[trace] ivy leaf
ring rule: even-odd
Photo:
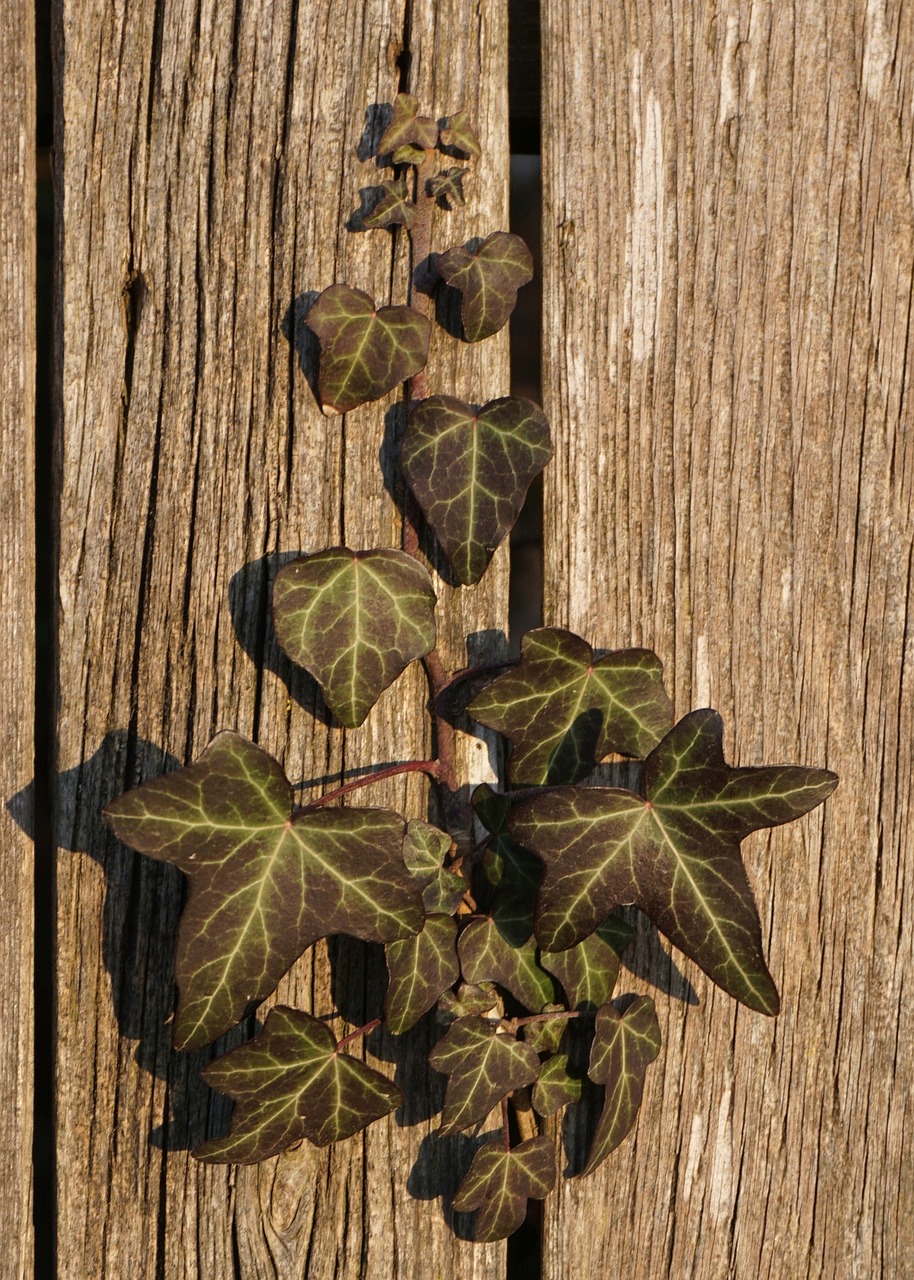
[[[385,1020],[389,1030],[396,1035],[406,1032],[435,1004],[441,994],[455,983],[460,976],[456,947],[457,923],[451,916],[442,914],[427,915],[421,933],[385,945],[385,953],[389,976],[389,982],[385,1004]]]
[[[478,984],[460,983],[455,991],[445,991],[439,1000],[437,1014],[439,1021],[446,1024],[468,1016],[489,1014],[498,1007],[499,997],[494,985],[490,983]]]
[[[471,405],[448,395],[433,395],[419,402],[410,414],[401,449],[401,464],[405,478],[449,559],[459,580],[467,586],[480,580],[494,552],[515,523],[532,480],[541,472],[552,455],[549,425],[541,410],[529,400],[509,397],[492,400],[476,412]]]
[[[344,284],[336,284],[324,290],[308,311],[305,322],[318,337],[320,344],[318,390],[322,407],[332,413],[344,413],[366,402],[379,399],[394,387],[418,373],[426,365],[431,329],[430,321],[409,306],[389,306],[378,308],[367,293]]]
[[[341,724],[351,728],[362,724],[380,695],[412,661],[427,654],[435,646],[435,595],[428,573],[411,555],[391,548],[354,552],[345,547],[335,547],[301,557],[283,567],[276,577],[273,592],[274,625],[280,645],[291,660],[309,671],[320,684],[326,703]]]
[[[459,1018],[429,1054],[428,1061],[434,1069],[449,1076],[440,1130],[442,1136],[471,1127],[485,1119],[494,1106],[509,1094],[532,1083],[538,1076],[540,1064],[536,1049],[506,1034],[497,1033],[497,1027],[478,1016]]]
[[[525,1023],[522,1028],[525,1041],[536,1049],[538,1053],[556,1053],[568,1027],[568,1020],[563,1016],[536,1022]],[[552,1002],[542,1007],[540,1013],[566,1013],[565,1005]]]
[[[512,746],[508,773],[513,784],[552,785],[577,782],[587,776],[611,751],[633,756],[646,756],[670,727],[672,716],[671,702],[662,685],[662,665],[654,653],[640,649],[615,651],[596,658],[590,645],[574,633],[552,627],[530,630],[522,639],[520,665],[491,682],[470,702],[469,711],[474,718],[508,737]]]
[[[391,121],[379,142],[377,155],[382,156],[392,153],[407,144],[412,144],[423,149],[430,149],[436,146],[438,138],[438,125],[432,118],[418,115],[418,99],[412,95],[400,93],[396,97],[393,104],[393,113]]]
[[[572,1008],[594,1011],[609,1001],[618,978],[621,955],[634,938],[634,930],[617,916],[610,915],[595,931],[576,945],[565,951],[540,952],[540,965],[559,979]]]
[[[487,880],[505,896],[532,903],[542,878],[543,868],[541,861],[511,838],[506,829],[512,805],[505,795],[493,791],[489,784],[481,784],[473,792],[472,803],[477,817],[491,834],[481,862]]]
[[[339,1053],[334,1036],[322,1022],[299,1010],[277,1005],[270,1011],[259,1035],[208,1065],[201,1074],[208,1085],[236,1101],[228,1136],[208,1141],[192,1152],[197,1159],[212,1163],[253,1163],[277,1154],[305,1138],[320,1148],[348,1137],[402,1104],[402,1092],[390,1081],[358,1059]]]
[[[395,224],[411,227],[417,214],[417,210],[404,179],[385,181],[379,189],[383,194],[371,212],[362,219],[363,226],[372,229],[389,227]]]
[[[251,1002],[264,999],[305,949],[320,938],[339,933],[370,941],[389,942],[417,932],[422,926],[421,895],[402,863],[403,820],[390,810],[362,808],[322,808],[293,814],[293,793],[280,765],[259,747],[233,732],[217,734],[196,763],[147,782],[113,801],[103,812],[116,837],[132,848],[155,859],[177,865],[189,878],[189,892],[178,932],[175,973],[181,996],[173,1032],[177,1049],[198,1049],[235,1025]]]
[[[752,1009],[774,1015],[780,1002],[763,958],[759,918],[739,852],[740,841],[752,831],[796,819],[824,801],[838,781],[831,772],[797,767],[731,768],[723,759],[721,718],[712,710],[698,710],[682,719],[646,760],[643,773],[644,797],[622,789],[560,788],[517,806],[508,824],[513,835],[542,858],[547,867],[537,903],[536,936],[546,951],[566,950],[585,937],[619,904],[636,903],[671,941],[700,966],[716,984]]]
[[[394,150],[391,157],[394,165],[400,165],[407,164],[417,166],[421,164],[425,156],[425,150],[413,144],[409,143]]]
[[[468,342],[477,342],[494,334],[504,326],[515,306],[518,289],[531,280],[533,275],[532,255],[523,240],[513,233],[496,232],[488,236],[478,248],[473,250],[465,246],[451,248],[439,256],[437,263],[438,272],[446,282],[463,293],[461,312],[465,337]]]
[[[538,1114],[545,1117],[554,1115],[564,1106],[578,1101],[581,1096],[583,1083],[580,1075],[573,1073],[569,1066],[569,1056],[565,1054],[558,1054],[548,1059],[542,1066],[539,1077],[532,1091],[531,1102]]]
[[[473,983],[496,982],[529,1010],[536,1013],[555,1001],[557,990],[555,980],[538,964],[536,946],[532,936],[532,916],[528,908],[509,896],[496,903],[489,917],[472,921],[461,934],[458,945],[461,969],[464,978]]]
[[[544,1199],[555,1185],[555,1158],[551,1139],[541,1134],[507,1151],[500,1140],[488,1142],[480,1147],[454,1198],[453,1207],[458,1212],[478,1211],[473,1238],[479,1242],[495,1241],[509,1236],[524,1223],[528,1199]]]
[[[591,1080],[606,1085],[604,1105],[582,1176],[591,1172],[622,1142],[634,1125],[641,1104],[646,1068],[657,1058],[661,1044],[661,1036],[653,1000],[648,997],[638,997],[623,1014],[610,1004],[598,1010],[588,1073]]]
[[[477,135],[469,120],[468,114],[464,111],[460,111],[447,118],[445,125],[440,132],[440,141],[442,146],[453,148],[467,155],[477,158],[481,156],[481,146]]]
[[[426,912],[452,915],[460,905],[468,887],[465,879],[444,867],[443,863],[452,846],[451,837],[431,824],[415,818],[408,823],[403,848],[404,863],[420,887]]]
[[[445,210],[465,206],[465,198],[462,187],[463,181],[467,175],[467,170],[459,166],[453,166],[441,172],[429,179],[428,186],[429,194],[437,199]]]

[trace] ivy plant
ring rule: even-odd
[[[542,626],[523,637],[519,659],[493,678],[491,669],[446,672],[436,649],[436,594],[418,543],[423,519],[463,585],[477,582],[517,518],[528,488],[552,456],[549,425],[539,406],[515,396],[471,403],[428,391],[426,372],[434,299],[414,288],[407,304],[381,307],[359,288],[338,282],[322,292],[305,319],[320,344],[317,392],[325,413],[345,413],[403,384],[408,416],[399,464],[410,495],[402,547],[312,549],[280,570],[273,591],[274,629],[287,656],[314,676],[337,723],[357,727],[409,663],[425,663],[436,755],[377,770],[297,808],[282,768],[265,750],[233,732],[221,732],[195,762],[121,795],[105,811],[114,834],[136,851],[180,867],[190,886],[177,937],[175,1048],[197,1049],[214,1041],[270,996],[285,973],[315,941],[335,933],[383,944],[390,981],[379,1017],[338,1040],[314,1012],[273,1006],[254,1038],[209,1064],[203,1078],[235,1103],[230,1131],[195,1150],[202,1161],[251,1163],[305,1140],[320,1146],[346,1139],[403,1102],[398,1087],[345,1049],[381,1024],[398,1037],[431,1013],[442,1032],[428,1063],[447,1080],[439,1133],[473,1131],[500,1114],[493,1136],[479,1147],[453,1201],[456,1211],[476,1212],[476,1239],[504,1238],[523,1222],[528,1199],[546,1197],[556,1179],[556,1153],[537,1123],[602,1088],[604,1101],[583,1173],[592,1172],[625,1138],[636,1121],[647,1070],[660,1051],[660,1028],[652,998],[617,990],[623,956],[635,936],[628,907],[636,907],[715,984],[751,1010],[774,1016],[780,1000],[765,960],[759,916],[739,848],[748,833],[797,819],[825,800],[838,780],[826,770],[793,766],[733,767],[724,760],[722,719],[711,709],[694,710],[675,723],[658,656],[641,648],[605,651],[567,630]],[[464,342],[482,341],[504,325],[533,269],[530,251],[517,235],[497,230],[480,242],[444,247],[431,259],[434,216],[463,203],[480,142],[464,111],[438,123],[401,93],[376,150],[395,172],[378,189],[365,229],[398,228],[410,238],[414,272],[435,260],[439,279],[460,292]],[[478,786],[469,807],[462,803],[448,698],[458,680],[477,682],[468,712],[509,744],[506,790]],[[385,776],[425,772],[437,790],[439,821],[349,803],[351,793]],[[614,753],[642,763],[632,788],[589,785],[595,767]]]

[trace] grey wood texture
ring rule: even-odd
[[[599,646],[649,645],[664,659],[678,714],[711,704],[725,715],[728,759],[744,765],[791,761],[835,769],[842,783],[826,806],[792,827],[754,836],[743,847],[784,1012],[773,1022],[739,1008],[643,927],[626,988],[656,994],[665,1045],[648,1081],[637,1131],[592,1178],[569,1181],[545,1206],[543,1276],[754,1280],[914,1276],[914,1082],[912,760],[911,566],[914,549],[914,384],[911,365],[914,274],[914,8],[897,0],[803,5],[675,0],[578,5],[543,0],[545,407],[558,436],[558,457],[546,476],[546,622],[570,625]],[[569,1135],[578,1158],[586,1136],[581,1128]]]
[[[33,981],[33,894],[34,866],[30,785],[34,766],[35,524],[34,516],[35,324],[35,143],[34,10],[30,2],[0,10],[0,263],[0,584],[2,747],[0,758],[0,972],[2,976],[0,1007],[0,1146],[4,1161],[3,1213],[0,1222],[0,1251],[4,1273],[13,1280],[32,1275]]]
[[[392,455],[403,416],[396,393],[341,418],[323,418],[311,393],[315,351],[302,322],[310,295],[343,280],[383,301],[400,300],[408,278],[403,235],[345,229],[360,190],[381,177],[362,144],[381,135],[372,106],[392,101],[408,54],[407,86],[436,117],[465,106],[478,124],[485,148],[466,211],[439,223],[440,248],[505,225],[507,213],[506,5],[503,0],[366,0],[169,3],[62,0],[59,101],[61,479],[60,522],[59,1043],[58,1047],[61,1277],[275,1278],[479,1276],[500,1270],[505,1246],[473,1247],[452,1234],[446,1204],[472,1154],[467,1139],[439,1148],[431,1136],[444,1082],[426,1075],[427,1027],[399,1040],[372,1036],[365,1057],[412,1091],[405,1112],[326,1152],[306,1146],[253,1168],[201,1167],[188,1151],[210,1132],[224,1131],[229,1109],[198,1081],[209,1052],[176,1055],[169,1043],[173,942],[183,889],[176,871],[133,855],[107,837],[98,810],[124,788],[195,757],[217,729],[231,727],[259,740],[305,789],[363,768],[428,753],[423,674],[412,667],[354,733],[329,726],[313,683],[281,659],[269,623],[270,581],[284,558],[342,542],[356,548],[400,544]],[[357,1026],[379,1011],[384,981],[379,954],[338,939],[308,954],[281,983],[277,998]],[[502,552],[482,585],[458,593],[442,583],[444,660],[462,667],[466,633],[481,658],[499,653],[506,616],[507,558]],[[444,335],[435,340],[429,387],[484,399],[507,392],[507,335],[470,350]],[[395,780],[357,798],[425,811],[425,784]],[[469,735],[460,747],[469,778],[492,777],[492,747]]]

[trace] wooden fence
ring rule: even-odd
[[[182,889],[179,873],[130,854],[106,835],[98,809],[127,786],[193,756],[224,726],[256,738],[304,781],[422,749],[422,679],[412,670],[355,733],[328,726],[310,684],[285,668],[266,621],[270,579],[288,554],[333,543],[399,545],[398,509],[379,477],[396,396],[333,421],[320,416],[296,353],[306,295],[343,279],[381,298],[402,289],[407,263],[395,240],[350,234],[344,223],[376,171],[357,153],[368,110],[408,86],[436,116],[465,105],[486,146],[467,210],[452,217],[452,242],[508,224],[508,0],[56,0],[55,457],[37,471],[52,486],[57,580],[56,932],[46,919],[33,939],[33,704],[35,260],[33,13],[27,2],[0,11],[0,271],[3,697],[0,1071],[5,1095],[0,1132],[8,1173],[0,1233],[4,1275],[31,1277],[31,955],[56,948],[56,1015],[57,1259],[61,1278],[415,1280],[530,1275],[503,1244],[477,1246],[453,1236],[448,1199],[466,1166],[465,1142],[433,1137],[442,1094],[423,1069],[422,1047],[384,1039],[377,1064],[413,1090],[406,1112],[327,1152],[304,1147],[254,1168],[201,1167],[188,1151],[227,1116],[198,1078],[207,1055],[170,1050],[171,954]],[[545,486],[545,622],[572,626],[599,645],[647,644],[663,657],[678,711],[712,704],[725,715],[729,759],[829,766],[843,781],[823,811],[744,845],[784,1011],[775,1023],[741,1010],[645,930],[628,974],[632,991],[672,990],[657,1000],[664,1038],[635,1135],[589,1180],[570,1180],[545,1204],[540,1228],[542,1280],[609,1274],[621,1280],[914,1278],[914,840],[912,836],[914,448],[914,7],[903,0],[718,0],[541,0],[544,403],[558,446]],[[363,949],[332,941],[301,961],[279,987],[281,999],[358,1018],[377,1009],[383,978]],[[495,651],[507,627],[508,555],[503,549],[480,587],[456,592],[441,583],[451,665]],[[506,335],[471,349],[444,339],[434,354],[440,385],[475,400],[509,390]],[[462,737],[466,776],[490,776],[488,743]],[[418,794],[397,778],[371,796],[395,806]],[[35,1210],[39,1243],[51,1222],[45,1188]]]

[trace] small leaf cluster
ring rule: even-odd
[[[292,787],[276,759],[235,732],[220,732],[194,763],[123,794],[105,810],[114,834],[136,851],[180,867],[190,886],[177,937],[175,1047],[187,1050],[208,1046],[270,996],[285,972],[318,940],[338,933],[383,945],[389,981],[377,1019],[339,1040],[314,1013],[276,1005],[255,1037],[205,1067],[206,1082],[235,1101],[230,1133],[204,1143],[194,1154],[206,1162],[262,1161],[303,1140],[322,1146],[345,1139],[402,1104],[400,1089],[345,1048],[383,1022],[387,1035],[405,1036],[428,1014],[442,1031],[428,1064],[447,1079],[440,1134],[474,1131],[499,1109],[502,1123],[477,1151],[454,1199],[455,1210],[474,1213],[477,1240],[501,1239],[521,1225],[529,1199],[543,1198],[556,1182],[555,1152],[535,1122],[602,1089],[603,1103],[583,1173],[590,1173],[623,1141],[637,1119],[647,1069],[660,1051],[660,1027],[652,998],[616,989],[634,933],[634,907],[726,993],[760,1014],[777,1014],[779,997],[764,957],[759,917],[739,849],[745,835],[801,817],[825,799],[838,781],[825,770],[789,766],[734,768],[724,760],[722,719],[707,708],[675,721],[658,656],[644,649],[600,650],[565,629],[541,627],[523,637],[520,658],[493,679],[488,672],[443,673],[436,649],[436,594],[413,527],[404,549],[332,547],[308,552],[279,572],[272,597],[276,634],[288,658],[312,674],[339,725],[357,727],[409,663],[425,659],[438,754],[377,773],[423,771],[439,789],[438,821],[346,802],[371,776],[296,808]],[[321,294],[306,319],[320,342],[319,396],[326,411],[345,413],[409,381],[401,474],[462,585],[477,582],[515,521],[529,486],[552,456],[549,426],[539,406],[511,396],[476,406],[427,390],[424,372],[431,322],[426,305],[381,306],[355,287],[334,283]],[[401,93],[377,149],[396,168],[363,225],[405,229],[415,264],[427,261],[433,213],[464,203],[465,166],[437,169],[441,156],[479,158],[479,139],[463,111],[438,124]],[[437,257],[440,279],[462,292],[465,341],[480,341],[503,326],[530,271],[530,253],[517,236],[497,231],[477,245],[451,247]],[[445,705],[457,680],[474,682],[469,716],[503,736],[509,748],[506,791],[477,787],[470,812],[459,803],[453,737]],[[589,785],[596,766],[613,754],[633,760],[631,788]]]

